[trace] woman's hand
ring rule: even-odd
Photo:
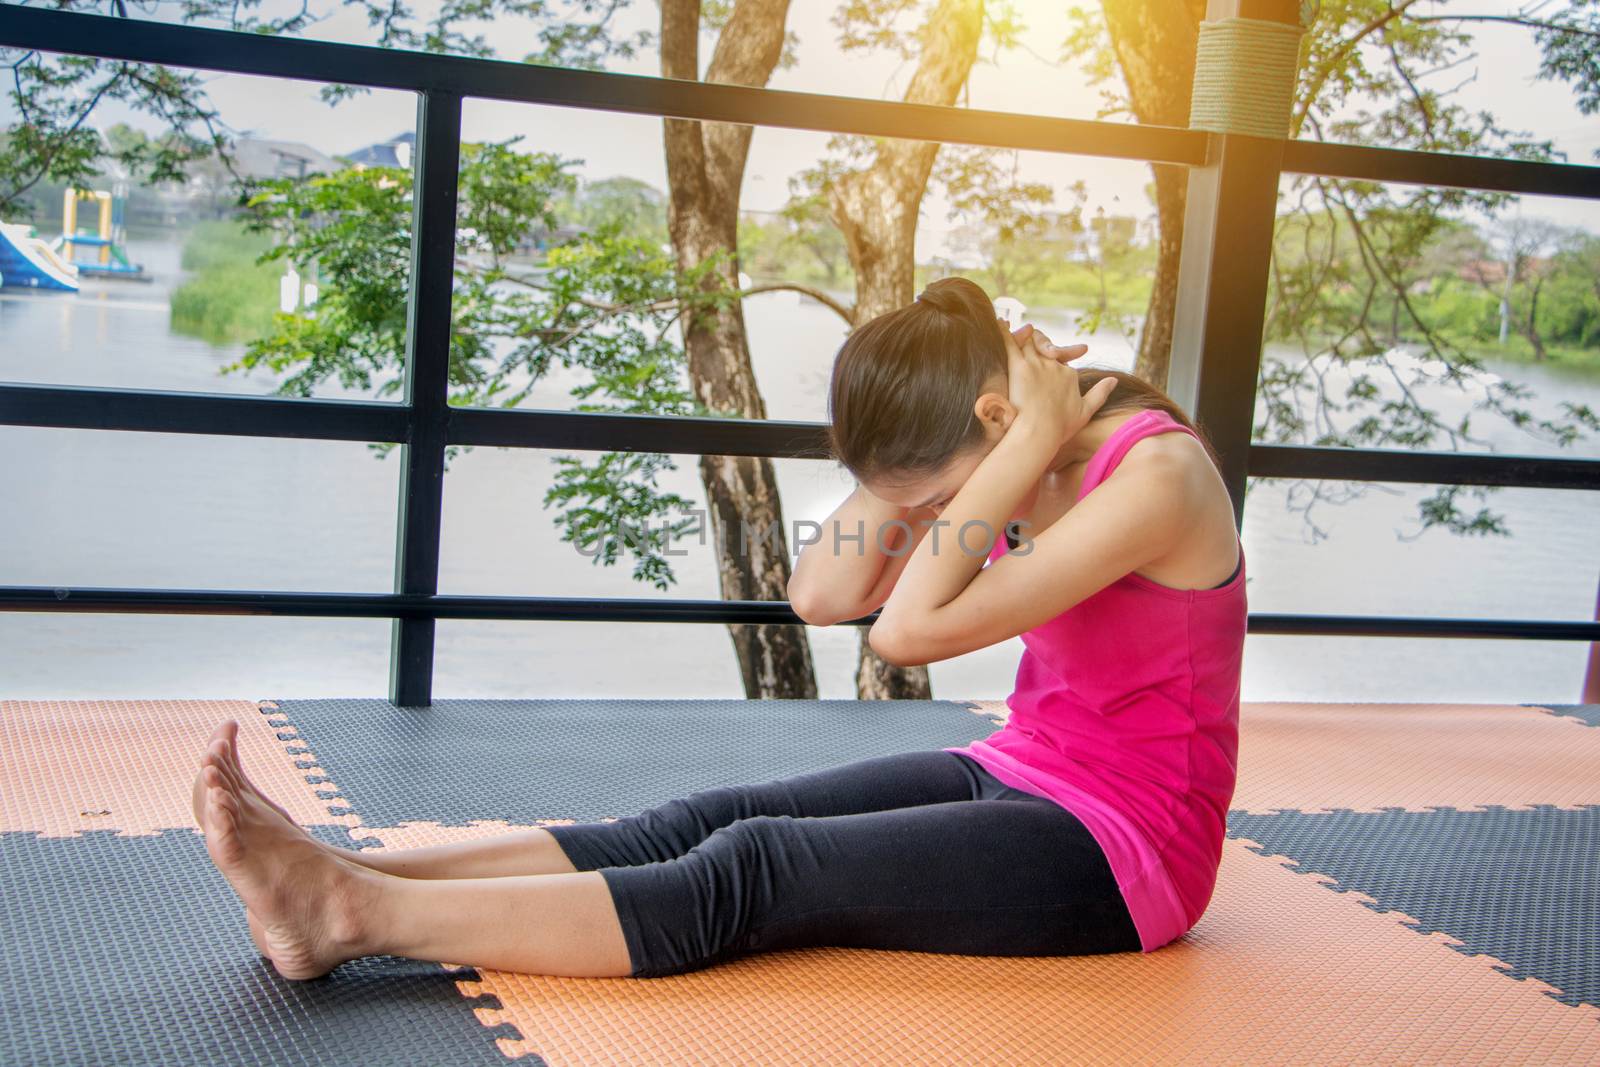
[[[1088,346],[1084,344],[1061,346],[1054,345],[1045,334],[1031,324],[1026,324],[1011,332],[1019,345],[1027,343],[1031,339],[1035,351],[1042,356],[1064,362],[1080,358],[1088,352]]]
[[[1081,393],[1077,371],[1066,361],[1083,353],[1072,354],[1079,346],[1063,349],[1051,344],[1029,326],[1025,326],[1014,335],[1009,329],[1002,329],[1007,347],[1009,398],[1019,412],[1018,421],[1032,427],[1056,447],[1077,434],[1103,405],[1118,383],[1109,377],[1096,384],[1088,394]]]

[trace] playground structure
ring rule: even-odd
[[[37,237],[32,227],[0,222],[0,286],[7,288],[28,288],[70,292],[77,292],[79,288],[79,272],[77,267],[57,254],[50,244]]]
[[[74,265],[80,274],[143,280],[147,280],[143,267],[130,261],[124,248],[125,230],[126,183],[117,181],[112,192],[67,188],[63,198],[62,235],[50,246],[65,261]],[[98,204],[97,226],[92,234],[79,232],[78,206],[81,200],[92,200]]]
[[[84,275],[150,281],[142,265],[131,262],[124,247],[127,183],[117,182],[112,192],[68,188],[63,195],[62,235],[48,242],[38,236],[34,226],[0,223],[0,286],[77,293]],[[92,231],[80,232],[78,207],[81,200],[93,200],[98,206],[97,224]]]

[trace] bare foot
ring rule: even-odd
[[[245,904],[251,923],[252,939],[285,978],[306,980],[326,973],[342,962],[363,955],[361,930],[368,901],[375,891],[374,875],[358,865],[344,861],[313,840],[284,816],[282,809],[238,786],[214,746],[209,746],[202,763],[198,789],[201,795],[200,817],[209,856]]]
[[[359,850],[342,848],[317,839],[297,823],[287,810],[264,793],[246,774],[238,749],[238,723],[229,719],[217,729],[208,743],[207,753],[216,755],[219,768],[238,794],[251,796],[280,817],[282,822],[330,854],[351,862],[368,866]],[[202,776],[197,775],[193,786],[192,804],[196,823],[203,829],[202,809],[204,801],[205,785]]]
[[[281,817],[282,821],[331,854],[345,856],[359,863],[358,854],[350,850],[344,850],[317,840],[301,827],[286,810],[257,787],[244,771],[238,748],[238,722],[229,719],[217,729],[208,743],[208,752],[216,756],[219,765],[237,793],[250,795]],[[203,812],[206,790],[204,773],[196,775],[192,793],[192,804],[196,824],[204,830]],[[262,924],[247,907],[247,919],[252,939],[263,956],[271,956],[262,931]]]
[[[265,795],[247,776],[238,753],[238,722],[229,719],[217,729],[208,743],[207,754],[215,754],[218,767],[231,782],[236,792],[250,795],[278,814],[285,822],[305,833],[283,807]],[[194,784],[192,801],[196,824],[203,826],[202,815],[205,787],[202,776],[197,776]]]

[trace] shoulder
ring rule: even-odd
[[[1131,446],[1108,478],[1143,482],[1154,488],[1181,495],[1182,500],[1203,493],[1216,476],[1215,469],[1203,445],[1190,433],[1175,431],[1146,436]]]

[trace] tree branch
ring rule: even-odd
[[[834,311],[849,325],[854,325],[853,309],[842,304],[821,290],[804,284],[784,282],[760,285],[743,290],[738,294],[741,298],[768,292],[789,291],[795,292],[808,296]]]
[[[1409,21],[1418,23],[1435,22],[1497,22],[1524,26],[1549,32],[1575,35],[1600,40],[1600,30],[1593,30],[1574,25],[1551,22],[1514,15],[1429,15],[1427,16],[1406,16]]]
[[[1320,95],[1323,87],[1338,65],[1347,56],[1365,39],[1399,17],[1419,0],[1404,0],[1401,4],[1367,23],[1348,39],[1322,64],[1321,71],[1314,82],[1307,86],[1303,94],[1303,99],[1295,117],[1294,130],[1296,134]]]

